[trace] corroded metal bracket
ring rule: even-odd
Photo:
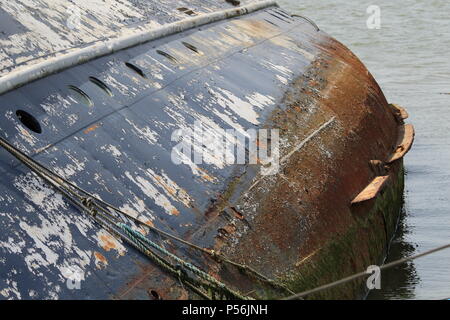
[[[398,127],[398,140],[397,146],[393,153],[389,155],[388,159],[386,160],[386,164],[388,165],[404,157],[411,148],[414,141],[415,133],[413,125],[409,124],[403,124]],[[389,175],[380,175],[375,178],[352,200],[351,204],[363,202],[375,198],[383,189],[389,179]],[[409,117],[407,111],[402,107],[396,104],[389,104],[398,120],[402,122]],[[370,163],[373,168],[376,165],[380,166],[382,162],[372,160]]]
[[[398,119],[402,121],[408,118],[409,116],[409,115],[405,108],[404,108],[397,104],[389,104],[389,105],[392,109],[394,113],[394,114]]]
[[[403,158],[406,154],[411,148],[414,140],[415,134],[414,126],[410,124],[406,124],[399,127],[399,131],[397,148],[395,150],[389,157],[386,162],[389,164],[399,159]]]
[[[380,191],[382,191],[389,179],[389,176],[378,176],[370,182],[370,184],[360,193],[352,200],[351,204],[354,204],[362,202],[373,199],[374,198],[378,195]]]

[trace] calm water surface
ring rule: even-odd
[[[418,253],[450,242],[450,21],[450,1],[446,0],[351,1],[337,0],[332,1],[318,0],[278,0],[279,4],[288,11],[309,17],[318,24],[320,28],[348,46],[363,61],[382,87],[388,101],[407,107],[410,114],[409,122],[413,123],[417,132],[415,144],[405,161],[407,172],[405,198],[405,212],[388,256],[388,261]],[[442,299],[450,297],[450,249],[417,260],[382,274],[382,289],[371,293],[368,299]],[[365,11],[369,5],[378,5],[381,10],[381,29],[367,29],[366,21],[369,16]]]

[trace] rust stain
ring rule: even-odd
[[[199,168],[197,169],[202,172],[202,173],[201,177],[205,180],[211,182],[215,181],[216,179],[208,174],[208,173],[205,169]]]
[[[167,191],[170,195],[175,196],[176,196],[176,190],[171,187],[164,182],[160,176],[155,176],[155,178],[161,187]]]
[[[108,262],[106,258],[100,253],[96,251],[94,253],[96,267],[99,269],[105,268],[108,264]]]
[[[112,241],[111,237],[106,235],[101,235],[100,238],[103,244],[102,248],[106,250],[104,251],[110,251],[112,249],[116,249],[116,245],[115,245],[114,241]]]
[[[390,104],[388,105],[392,108],[393,112],[400,121],[402,121],[408,118],[409,116],[408,112],[402,107],[400,105],[396,104]]]
[[[21,127],[20,126],[19,130],[22,134],[32,139],[33,139],[33,137],[28,131]]]
[[[83,131],[85,134],[89,134],[89,133],[94,131],[100,127],[101,125],[102,124],[98,123],[96,124],[95,124],[89,127]]]
[[[243,214],[240,212],[234,207],[230,207],[231,211],[233,212],[235,217],[240,220],[243,220],[244,218]]]
[[[179,285],[179,281],[167,276],[164,272],[157,268],[152,264],[136,264],[143,270],[130,279],[123,288],[119,289],[116,298],[119,299],[134,299],[133,291],[137,288],[144,289],[148,292],[152,290],[156,291],[157,295],[162,298],[171,300],[176,299],[189,299],[189,293],[186,289]],[[155,298],[155,295],[150,292],[150,298]]]
[[[143,220],[144,224],[145,224],[151,227],[154,227],[154,223],[151,221],[153,220],[147,219],[144,221]]]
[[[117,240],[113,237],[109,235],[101,235],[99,238],[102,244],[101,246],[105,251],[116,250],[118,251],[119,255],[123,256],[126,253],[119,249],[117,245]]]
[[[287,139],[287,147],[297,144],[299,139],[308,135],[310,131],[332,117],[336,117],[338,124],[323,132],[300,153],[296,153],[283,168],[283,174],[297,187],[293,188],[283,180],[263,180],[259,187],[246,194],[233,204],[251,223],[251,229],[239,223],[235,232],[222,228],[215,239],[214,249],[223,252],[228,258],[267,272],[270,277],[292,267],[305,268],[321,255],[321,249],[337,234],[345,234],[354,221],[354,215],[348,203],[375,177],[367,164],[372,159],[384,159],[397,146],[403,143],[397,142],[398,126],[379,87],[360,61],[338,42],[328,39],[324,41],[317,40],[314,45],[322,52],[303,75],[292,82],[283,99],[287,109],[273,113],[269,119],[272,126],[282,128],[282,137]],[[275,40],[279,44],[297,49],[285,38]]]

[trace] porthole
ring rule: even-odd
[[[177,8],[177,10],[191,16],[197,15],[196,14],[193,10],[183,7],[179,8]]]
[[[159,50],[156,51],[156,52],[161,55],[168,59],[169,60],[173,63],[177,63],[179,61],[176,58],[169,54],[163,51]]]
[[[241,1],[239,0],[227,0],[225,1],[235,6],[239,6],[241,3]]]
[[[264,19],[266,22],[277,27],[279,27],[277,24],[267,19]]]
[[[291,21],[284,18],[279,15],[275,14],[275,11],[274,13],[270,12],[268,12],[270,15],[282,21],[287,23],[291,23]]]
[[[292,17],[284,12],[280,10],[274,10],[275,13],[284,17],[290,20],[292,19]]]
[[[198,54],[200,54],[200,52],[197,47],[193,45],[186,42],[182,42],[183,45],[190,50]]]
[[[33,116],[27,112],[22,110],[16,110],[16,115],[19,120],[25,127],[34,132],[40,134],[42,133],[42,129],[40,124],[38,120]]]
[[[94,104],[92,100],[84,91],[77,87],[72,85],[69,85],[68,87],[71,92],[72,96],[80,103],[84,104],[89,107],[92,107]]]
[[[161,296],[159,294],[156,290],[148,290],[148,293],[151,299],[156,300],[162,300]]]
[[[112,91],[109,88],[105,83],[97,78],[93,77],[89,77],[89,80],[103,91],[107,94],[112,97],[113,95]]]
[[[131,63],[127,62],[125,64],[128,68],[132,70],[142,77],[145,78],[147,78],[144,72],[137,66]]]

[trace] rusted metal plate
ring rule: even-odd
[[[399,126],[398,143],[397,147],[396,147],[394,152],[388,157],[387,163],[391,163],[395,161],[404,157],[406,153],[410,150],[414,141],[415,133],[414,126],[411,124],[404,124],[406,125]]]
[[[237,228],[229,239],[218,239],[216,246],[235,260],[254,267],[272,277],[283,279],[294,286],[303,281],[306,274],[310,275],[310,285],[318,285],[361,270],[366,262],[377,263],[383,252],[384,244],[377,244],[378,257],[372,256],[366,260],[373,233],[380,232],[384,240],[392,234],[385,235],[382,216],[374,225],[370,224],[370,232],[355,227],[355,213],[350,203],[359,192],[375,177],[370,167],[370,160],[386,158],[397,144],[398,124],[380,88],[366,68],[345,46],[330,38],[324,39],[315,45],[322,51],[314,60],[306,72],[291,84],[281,102],[287,107],[271,117],[270,125],[281,128],[288,147],[282,151],[284,156],[300,147],[281,168],[281,174],[261,179],[257,186],[248,191],[243,185],[239,190],[245,190],[228,203],[238,210],[249,222],[250,227],[236,223]],[[353,290],[347,290],[336,296],[355,297]],[[399,202],[395,202],[394,216],[398,214]],[[349,242],[355,245],[347,252]],[[316,38],[320,38],[323,33],[318,32]],[[373,208],[366,207],[366,214]],[[339,240],[343,241],[346,245],[338,244]]]
[[[384,187],[387,182],[389,178],[389,176],[380,176],[373,179],[366,188],[353,199],[351,203],[354,204],[366,201],[375,198]]]

